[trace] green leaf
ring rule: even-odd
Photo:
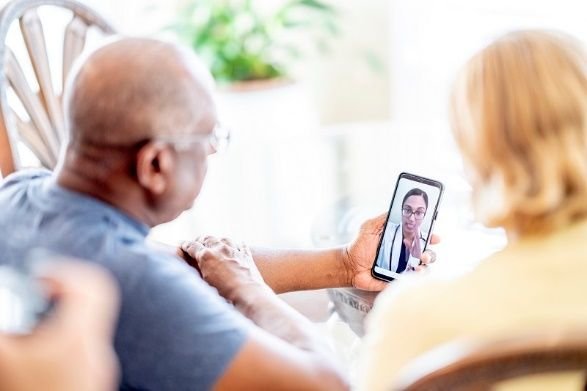
[[[334,12],[334,8],[330,5],[324,2],[317,0],[299,0],[299,4],[307,7],[329,12]]]
[[[214,76],[220,83],[229,81],[267,79],[282,76],[287,73],[287,67],[294,59],[304,57],[301,48],[308,45],[302,37],[302,45],[292,44],[301,39],[295,38],[296,34],[316,32],[325,41],[335,36],[338,31],[338,20],[335,8],[321,0],[289,0],[272,15],[266,15],[256,8],[254,0],[195,0],[187,2],[178,12],[175,22],[166,28],[192,47],[205,60]]]

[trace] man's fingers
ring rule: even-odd
[[[227,238],[221,238],[214,236],[207,236],[206,235],[205,240],[199,241],[207,247],[211,248],[226,245],[226,246],[235,247],[235,245],[231,239]]]
[[[383,228],[388,215],[387,213],[383,213],[383,214],[377,216],[364,222],[362,226],[361,225],[361,229],[366,229],[372,232],[379,234],[383,231]]]
[[[194,256],[193,256],[186,250],[182,247],[183,244],[177,248],[177,254],[176,254],[179,258],[183,260],[190,266],[197,271],[201,276],[201,271],[197,262],[197,261]]]
[[[244,252],[244,253],[252,259],[253,259],[252,252],[251,250],[246,244],[242,243],[239,247],[240,251]]]
[[[204,244],[206,244],[212,237],[208,235],[199,235],[194,241],[194,242],[198,242]]]
[[[439,235],[432,233],[430,239],[430,244],[435,245],[433,244],[437,244],[441,242],[441,239]]]
[[[181,248],[184,251],[191,257],[192,257],[194,261],[189,264],[194,267],[201,273],[201,265],[207,261],[217,259],[222,253],[218,252],[218,249],[214,249],[199,242],[186,242],[182,243]],[[225,244],[218,242],[222,246],[226,246]]]
[[[188,263],[192,260],[192,257],[180,246],[176,248],[176,255]]]
[[[381,291],[387,287],[388,283],[384,281],[369,276],[366,280],[360,283],[360,288],[361,290],[377,292]]]
[[[197,238],[197,239],[193,241],[189,241],[188,243],[198,243],[206,247],[211,248],[218,248],[216,249],[222,248],[228,246],[229,248],[238,249],[239,247],[232,239],[228,238],[222,238],[214,236],[207,235],[205,236],[201,236]]]
[[[228,238],[223,238],[219,239],[220,242],[233,248],[234,249],[239,249],[240,246],[235,243],[232,239]]]
[[[382,234],[386,221],[388,217],[388,213],[383,213],[375,218],[373,221],[376,231],[378,234]]]
[[[222,238],[211,236],[199,237],[197,240],[183,242],[180,246],[179,253],[184,252],[179,256],[187,260],[190,265],[198,267],[193,263],[199,263],[211,251],[224,256],[231,256],[235,254],[243,253],[246,255],[250,255],[250,251],[247,250],[246,245],[238,244],[230,238]],[[192,258],[193,260],[186,259],[186,256]]]
[[[199,241],[186,241],[181,244],[181,249],[188,254],[188,255],[197,260],[199,251],[200,252],[207,247]]]
[[[374,280],[374,282],[370,285],[370,289],[368,290],[375,291],[381,291],[387,287],[388,285],[388,283],[380,280]]]
[[[386,212],[379,215],[372,219],[371,220],[372,223],[376,225],[380,226],[384,224],[387,218],[388,214],[387,212]]]

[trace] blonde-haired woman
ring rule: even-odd
[[[455,84],[451,101],[452,126],[473,190],[474,204],[479,220],[491,227],[504,227],[510,243],[503,251],[485,260],[471,273],[450,282],[418,277],[380,295],[368,322],[363,375],[360,388],[366,390],[388,390],[401,367],[420,354],[443,343],[462,337],[495,337],[523,331],[570,325],[587,326],[587,301],[584,294],[587,275],[587,53],[578,41],[562,33],[536,30],[510,33],[499,38],[472,58],[461,72]],[[531,389],[552,389],[554,378],[527,385]]]

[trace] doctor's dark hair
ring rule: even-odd
[[[422,196],[424,200],[426,207],[427,210],[428,208],[428,198],[427,193],[422,190],[417,188],[412,188],[414,189],[409,190],[404,197],[402,203],[402,207],[403,207],[407,199],[412,196]]]

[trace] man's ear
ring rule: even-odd
[[[161,195],[167,190],[172,175],[174,171],[175,161],[175,157],[172,150],[167,143],[151,142],[142,147],[137,154],[136,170],[138,182],[143,187],[156,195]]]

